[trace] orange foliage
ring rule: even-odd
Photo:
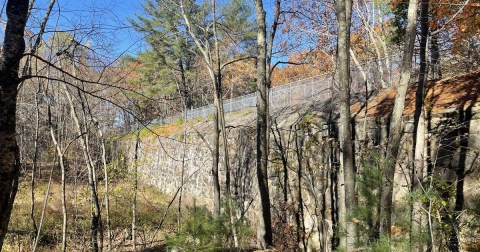
[[[223,88],[223,92],[226,96],[228,98],[244,95],[249,93],[254,92],[255,83],[256,77],[256,72],[255,59],[247,60],[238,61],[234,63],[227,66],[222,72]]]
[[[139,61],[133,61],[129,63],[127,68],[122,68],[122,69],[126,75],[126,88],[132,90],[137,90],[141,89],[141,88],[137,81],[140,80],[141,76],[140,70],[144,67]]]
[[[465,55],[466,48],[467,46],[465,40],[472,37],[476,37],[477,40],[480,32],[480,3],[470,1],[464,6],[465,0],[440,0],[435,2],[435,4],[431,5],[431,11],[433,18],[430,23],[431,30],[435,30],[443,27],[445,31],[452,35],[451,37],[452,41],[452,52],[456,54]]]
[[[271,79],[271,87],[278,86],[302,79],[322,74],[323,73],[327,73],[332,71],[334,66],[334,61],[333,56],[325,52],[320,51],[316,51],[302,52],[294,54],[290,57],[289,62],[292,62],[296,64],[291,64],[284,68],[277,68],[273,71]]]

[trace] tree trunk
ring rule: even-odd
[[[438,43],[438,32],[434,31],[433,30],[431,37],[430,44],[431,42],[431,79],[442,79],[443,75],[442,74],[440,63],[440,46]]]
[[[19,168],[20,170],[19,151],[15,135],[16,121],[16,108],[17,88],[19,84],[19,78],[18,74],[19,66],[19,62],[25,49],[24,32],[27,19],[28,7],[28,0],[8,0],[6,6],[7,22],[5,32],[0,64],[0,167],[0,189],[2,193],[0,195],[0,249],[2,248],[4,239],[7,232],[10,216],[18,186]]]
[[[136,228],[137,230],[136,223],[137,201],[138,179],[138,155],[140,139],[140,129],[137,130],[134,155],[133,166],[133,188],[132,209],[132,220],[131,224],[132,244],[132,249],[134,252],[137,251],[136,248]]]
[[[222,87],[222,76],[220,60],[220,51],[217,33],[216,10],[216,0],[212,0],[213,26],[214,41],[215,57],[216,57],[215,66],[216,78],[215,93],[219,102],[217,107],[219,118],[219,124],[221,132],[223,142],[225,179],[225,192],[227,208],[227,216],[229,217],[230,225],[230,233],[232,234],[235,247],[238,247],[238,239],[234,222],[233,206],[231,200],[231,180],[230,167],[228,147],[228,142],[226,129],[225,114],[223,106]]]
[[[214,210],[213,212],[215,217],[220,217],[221,199],[221,195],[219,177],[219,161],[220,157],[219,148],[220,137],[219,120],[219,114],[218,110],[219,102],[217,95],[215,95],[214,101],[213,120],[214,133],[213,138],[213,147],[212,152],[213,150],[212,169],[213,182],[214,194]]]
[[[421,192],[421,184],[426,176],[425,163],[426,159],[425,152],[425,136],[426,132],[425,121],[424,101],[425,97],[425,87],[427,79],[427,42],[429,25],[428,20],[429,4],[429,0],[421,0],[420,19],[420,65],[417,89],[416,92],[415,104],[414,121],[413,142],[414,150],[413,149],[414,159],[413,168],[411,180],[412,190],[417,192]],[[422,209],[422,202],[419,200],[413,202],[412,215],[412,229],[413,235],[418,236],[424,231],[424,227],[426,216]],[[413,248],[417,251],[424,251],[428,248],[423,241]]]
[[[183,1],[180,1],[181,14],[186,24],[187,30],[197,47],[200,51],[204,59],[207,64],[207,69],[211,79],[215,93],[214,98],[213,122],[214,132],[213,136],[212,161],[212,171],[214,194],[214,210],[213,212],[214,216],[219,217],[220,215],[220,197],[219,166],[219,152],[220,130],[219,128],[220,118],[219,112],[220,114],[221,96],[221,91],[219,88],[218,78],[214,70],[216,67],[211,57],[210,46],[209,42],[204,43],[193,31],[192,25],[191,21],[189,17],[186,13],[184,8]]]
[[[391,114],[389,136],[387,150],[387,158],[396,160],[399,151],[402,132],[402,117],[405,105],[405,99],[408,86],[410,80],[414,45],[416,30],[417,6],[417,0],[409,0],[407,25],[405,38],[404,55],[402,62],[400,80],[396,88],[396,93],[392,115]],[[391,167],[388,167],[386,173],[384,187],[382,190],[382,201],[381,215],[384,219],[380,219],[379,233],[390,236],[391,232],[390,228],[391,224],[393,200],[393,191],[396,162],[392,162]]]
[[[193,103],[192,98],[188,89],[186,74],[186,69],[185,69],[183,61],[180,59],[178,63],[179,65],[180,72],[181,78],[181,87],[179,87],[179,91],[183,101],[184,105],[187,109],[191,109],[193,107]]]
[[[355,187],[355,169],[353,161],[354,157],[352,139],[350,104],[350,40],[351,10],[352,4],[351,0],[336,0],[335,5],[337,20],[337,76],[339,83],[339,108],[340,112],[339,127],[339,137],[341,152],[341,164],[339,177],[340,181],[339,197],[340,217],[339,215],[340,225],[340,230],[346,233],[340,237],[340,245],[349,251],[353,251],[356,238],[356,230],[355,223],[350,221],[356,204]],[[343,172],[343,184],[341,178]]]
[[[40,237],[41,231],[43,224],[47,206],[48,200],[50,193],[50,189],[52,178],[53,172],[55,167],[57,155],[55,155],[52,163],[52,167],[50,171],[50,174],[48,182],[47,187],[45,194],[43,207],[41,213],[41,215],[39,223],[38,230],[35,237],[34,243],[32,247],[32,252],[35,252],[38,245],[38,242]]]
[[[76,131],[80,138],[81,147],[85,161],[88,171],[88,182],[92,199],[93,209],[91,219],[91,235],[92,251],[99,251],[99,244],[101,250],[103,241],[98,241],[97,235],[99,232],[102,233],[101,228],[101,213],[96,183],[95,168],[89,152],[87,144],[87,140],[82,131],[81,126],[72,97],[68,89],[64,83],[62,87],[69,103],[72,117],[74,121]]]
[[[35,211],[35,175],[36,169],[38,165],[38,149],[39,129],[40,126],[39,123],[40,118],[39,117],[40,113],[39,102],[39,98],[38,96],[41,90],[41,84],[40,82],[36,93],[35,94],[35,120],[34,151],[34,155],[32,164],[31,185],[31,205],[30,218],[32,222],[33,232],[34,230],[34,236],[38,231],[38,230],[36,222],[34,215]]]
[[[61,170],[61,193],[62,215],[62,220],[63,218],[62,227],[62,251],[65,252],[67,245],[66,237],[67,229],[67,220],[66,197],[66,173],[64,161],[63,156],[64,158],[64,153],[61,148],[55,136],[55,133],[52,122],[50,106],[48,108],[48,116],[50,132],[53,143],[58,157],[59,163]]]
[[[257,108],[257,135],[256,139],[257,159],[256,168],[257,166],[257,175],[260,197],[259,211],[258,215],[259,219],[257,234],[257,246],[263,249],[273,246],[272,228],[270,206],[267,163],[268,159],[268,145],[267,141],[268,137],[267,123],[268,117],[268,98],[266,76],[267,76],[266,61],[266,55],[267,51],[266,44],[266,28],[265,13],[262,0],[254,0],[256,9],[257,35]]]
[[[300,138],[297,131],[302,130],[296,125],[294,130],[295,134],[295,144],[297,160],[298,165],[297,176],[297,201],[298,207],[297,205],[298,210],[296,215],[297,227],[298,231],[297,232],[297,241],[299,245],[302,244],[301,248],[304,252],[308,250],[307,246],[306,237],[305,217],[303,201],[302,188],[303,165],[302,162],[303,154],[302,145],[303,139]],[[287,184],[284,185],[287,187]],[[287,216],[284,217],[287,218]]]
[[[473,116],[472,109],[475,103],[472,102],[464,111],[463,108],[460,112],[460,122],[463,126],[458,129],[458,137],[460,140],[460,150],[458,163],[457,168],[455,171],[456,175],[455,203],[453,216],[449,218],[451,218],[451,228],[447,243],[447,248],[451,251],[455,252],[460,251],[460,234],[461,230],[460,219],[459,219],[464,209],[464,182],[466,174],[466,167],[468,159],[468,153],[470,133],[470,126],[469,124]]]
[[[183,128],[183,133],[182,154],[181,175],[180,186],[178,192],[178,211],[177,228],[177,232],[181,232],[182,212],[182,201],[183,189],[185,181],[185,177],[184,179],[185,173],[186,159],[187,137],[187,123],[184,123]],[[183,114],[184,122],[186,122],[188,118],[188,109],[187,105],[188,103],[187,99],[189,99],[185,96],[182,96],[183,110]],[[182,74],[182,81],[184,86],[186,87],[185,82],[185,77],[183,73]]]
[[[106,219],[107,237],[108,241],[107,246],[107,250],[110,251],[112,250],[112,239],[110,225],[110,210],[109,187],[109,183],[108,168],[107,164],[105,140],[101,127],[97,121],[92,117],[94,124],[97,129],[99,135],[101,147],[102,154],[101,155],[104,172],[105,194],[105,213]]]

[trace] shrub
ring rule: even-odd
[[[221,247],[223,238],[225,231],[218,220],[217,221],[205,206],[199,207],[195,206],[193,207],[187,207],[188,214],[186,214],[178,234],[174,237],[166,237],[168,247],[178,248],[181,251],[211,251]]]

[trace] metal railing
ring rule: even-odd
[[[276,87],[271,88],[269,92],[269,105],[270,109],[282,108],[299,104],[314,100],[324,100],[330,98],[332,95],[332,74],[328,73],[311,77]],[[224,112],[227,113],[238,111],[256,106],[256,92],[226,100],[223,101]],[[187,120],[198,118],[206,118],[213,113],[214,107],[213,103],[208,105],[193,109],[187,111]],[[152,124],[165,124],[172,123],[184,117],[184,113],[180,113],[178,114],[151,121]]]

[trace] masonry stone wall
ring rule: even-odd
[[[294,212],[302,209],[306,234],[309,248],[313,251],[330,243],[334,222],[335,186],[332,182],[336,175],[339,162],[339,150],[336,141],[336,117],[325,113],[325,104],[309,104],[311,105],[273,111],[272,115],[270,141],[270,177],[272,208],[274,215],[284,210]],[[139,151],[139,170],[144,181],[155,186],[167,194],[174,195],[181,185],[183,169],[184,197],[196,200],[211,207],[213,196],[211,171],[212,161],[209,143],[212,135],[211,124],[207,120],[188,124],[185,135],[181,129],[177,134],[158,137],[150,136],[141,139]],[[469,170],[465,181],[464,193],[466,207],[475,204],[474,199],[480,196],[478,186],[478,156],[480,149],[480,115],[473,111],[465,121],[465,115],[457,112],[430,116],[427,126],[431,131],[427,136],[430,140],[429,157],[433,163],[435,177],[447,181],[454,182],[457,178],[456,172],[460,163]],[[253,218],[258,197],[255,168],[255,114],[251,109],[227,115],[229,154],[231,164],[232,192],[241,213]],[[353,124],[358,163],[362,153],[372,149],[385,150],[388,134],[388,118],[356,118]],[[410,186],[412,155],[409,151],[412,147],[413,120],[406,117],[401,150],[395,176],[394,198],[400,201],[410,192]],[[136,139],[125,139],[119,142],[119,147],[128,153],[128,159],[133,160]],[[223,191],[225,174],[221,163],[220,177]],[[281,157],[287,158],[287,179],[283,170],[286,167]],[[288,195],[287,202],[283,200],[285,191]],[[296,204],[301,196],[303,204]],[[304,170],[299,177],[299,167]]]

